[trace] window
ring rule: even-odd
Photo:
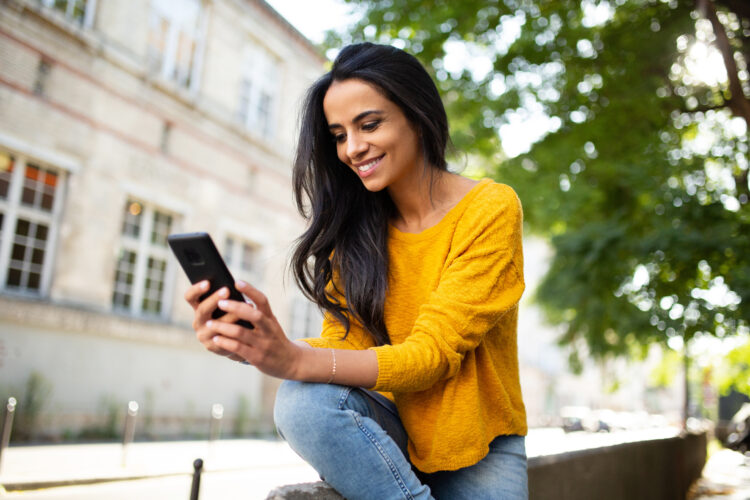
[[[225,242],[224,258],[227,265],[235,278],[244,280],[249,282],[254,286],[259,288],[262,284],[262,271],[259,258],[261,250],[259,246],[228,235]]]
[[[302,296],[297,296],[292,299],[291,318],[291,330],[287,333],[291,339],[295,339],[311,337],[318,337],[321,332],[323,318],[317,306]]]
[[[54,233],[58,224],[61,205],[63,172],[38,165],[21,157],[15,157],[7,152],[0,150],[0,282],[3,289],[8,291],[40,295],[45,293],[50,277],[50,258]]]
[[[272,139],[275,132],[275,120],[279,89],[279,64],[278,60],[266,52],[256,47],[246,49],[243,74],[240,84],[238,118],[248,129],[263,138]]]
[[[148,36],[148,51],[147,55],[149,70],[167,80],[172,81],[183,87],[190,88],[194,79],[199,31],[199,20],[201,9],[200,0],[152,0]]]
[[[93,23],[93,16],[95,8],[96,0],[40,0],[44,6],[57,10],[64,13],[65,17],[85,27],[90,28]]]
[[[156,208],[129,198],[125,205],[121,234],[121,245],[115,271],[112,302],[115,309],[135,314],[154,316],[166,316],[164,301],[166,294],[167,265],[169,261],[169,252],[166,238],[171,231],[174,220],[173,216]]]

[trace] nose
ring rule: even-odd
[[[368,147],[367,141],[363,140],[358,134],[350,134],[347,141],[347,154],[350,159],[355,160],[361,158],[363,154],[367,151]]]

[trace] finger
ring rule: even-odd
[[[201,344],[210,351],[216,354],[227,355],[227,353],[221,352],[212,341],[212,339],[217,333],[211,329],[209,324],[212,322],[221,323],[234,323],[239,319],[232,314],[225,314],[220,318],[213,320],[210,316],[206,317],[201,317],[197,312],[194,321],[193,327],[196,333],[196,337]]]
[[[184,295],[185,300],[195,309],[199,302],[200,297],[209,289],[210,284],[208,280],[203,280],[193,285],[188,288]]]
[[[235,287],[253,301],[258,310],[269,316],[273,316],[269,301],[265,295],[253,286],[243,281],[236,281]]]
[[[212,340],[217,334],[210,328],[206,324],[202,324],[199,328],[196,329],[196,337],[199,342],[209,351],[215,354],[225,356],[229,356],[231,353],[224,351],[215,344]]]
[[[210,319],[213,312],[217,307],[218,300],[226,299],[229,295],[229,290],[227,287],[223,287],[218,290],[202,301],[199,304],[196,309],[196,317],[201,319],[204,321]]]
[[[254,324],[259,322],[264,315],[261,311],[252,305],[247,303],[229,300],[221,300],[217,303],[217,307],[221,310],[234,317],[248,321]]]
[[[250,346],[253,340],[252,331],[234,323],[225,323],[217,321],[209,321],[206,326],[214,333],[214,337],[218,336],[235,339]],[[211,339],[215,341],[217,339],[213,338]]]
[[[218,335],[213,338],[212,342],[214,342],[217,347],[226,352],[230,353],[228,357],[231,359],[238,358],[241,360],[246,360],[242,353],[249,353],[249,347],[245,344],[235,339]]]

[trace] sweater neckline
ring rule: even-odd
[[[482,178],[479,182],[470,189],[457,204],[452,207],[436,224],[417,233],[402,232],[393,225],[389,223],[389,238],[398,240],[409,241],[416,241],[432,237],[436,233],[440,232],[443,228],[457,219],[465,211],[465,207],[469,204],[484,187],[493,181],[489,178]]]

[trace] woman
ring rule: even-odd
[[[236,285],[254,304],[227,301],[226,288],[198,303],[208,283],[191,286],[185,297],[195,309],[194,327],[199,340],[212,352],[254,365],[264,373],[285,379],[278,392],[275,410],[276,425],[291,447],[314,467],[328,483],[349,499],[434,498],[526,498],[526,417],[519,384],[516,339],[517,305],[523,291],[520,203],[512,189],[487,179],[477,182],[448,172],[444,154],[449,139],[446,115],[435,84],[416,59],[397,48],[364,43],[343,48],[329,72],[310,88],[304,104],[294,172],[296,204],[310,224],[300,239],[291,263],[299,286],[325,313],[321,338],[292,342],[285,336],[264,295],[243,281]],[[219,320],[209,320],[215,306],[229,313]],[[239,318],[255,324],[253,331],[233,324]]]

